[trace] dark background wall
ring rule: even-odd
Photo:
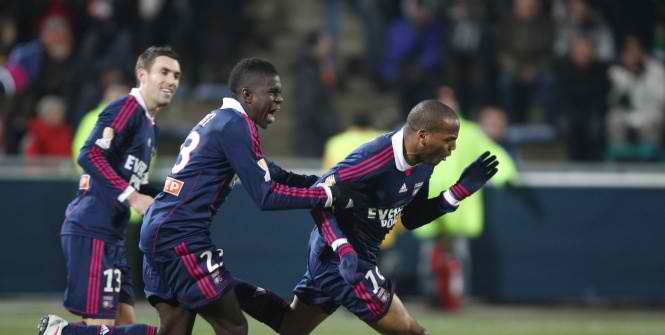
[[[651,302],[665,302],[665,191],[657,189],[613,188],[529,188],[486,192],[487,210],[485,233],[472,243],[473,265],[473,295],[497,301],[524,302],[547,302],[563,300],[623,300]],[[67,181],[0,180],[0,203],[2,234],[0,246],[0,294],[63,292],[65,277],[64,264],[59,239],[59,231],[63,218],[64,209],[75,193],[75,182]],[[290,299],[292,286],[300,279],[305,269],[308,236],[313,226],[307,211],[260,212],[242,189],[232,192],[213,223],[213,239],[225,252],[225,264],[236,276],[272,289]],[[416,264],[410,258],[417,257],[417,242],[408,236],[403,236],[397,246],[402,248],[403,271],[416,270],[408,264]],[[137,249],[132,241],[130,248],[135,267],[139,268]],[[135,241],[139,225],[133,225],[129,240]]]

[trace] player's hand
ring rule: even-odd
[[[330,187],[333,198],[333,207],[337,209],[354,208],[358,208],[367,207],[368,201],[368,196],[354,189],[347,184],[338,183]]]
[[[138,211],[140,215],[144,215],[147,210],[152,204],[154,200],[152,197],[142,194],[138,192],[132,192],[127,199],[130,207]]]
[[[287,176],[284,181],[284,184],[295,187],[310,187],[316,183],[320,176],[312,175],[302,175],[290,172],[289,172]]]
[[[459,201],[460,201],[476,192],[481,188],[495,175],[498,170],[498,162],[495,155],[491,155],[489,151],[486,151],[467,167],[465,169],[462,173],[457,183],[449,189],[453,196]]]
[[[362,279],[362,273],[358,273],[358,260],[357,253],[353,249],[349,247],[348,249],[344,250],[339,253],[340,257],[340,262],[338,267],[340,274],[346,283],[352,285],[356,283]]]

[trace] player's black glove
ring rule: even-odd
[[[282,183],[289,186],[298,187],[309,187],[313,185],[320,177],[315,175],[302,175],[289,172],[286,177]]]
[[[333,208],[339,209],[352,208],[350,207],[357,208],[367,207],[368,197],[364,194],[354,189],[347,184],[338,183],[330,187],[333,198],[333,203],[332,201]]]
[[[338,267],[340,274],[346,283],[352,285],[356,283],[362,279],[362,273],[358,273],[358,258],[357,254],[353,249],[349,243],[343,245],[338,248],[337,253],[340,258],[340,262]]]
[[[456,184],[453,185],[449,190],[457,201],[461,201],[474,193],[484,186],[487,182],[498,171],[497,167],[499,163],[494,155],[490,155],[490,151],[486,151],[473,162],[465,168]]]

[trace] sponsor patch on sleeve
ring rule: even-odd
[[[86,174],[82,174],[79,181],[79,190],[88,190],[89,188],[90,179],[90,175]]]
[[[184,184],[185,183],[181,181],[174,178],[168,177],[167,176],[165,183],[163,191],[170,194],[175,196],[179,196],[179,194],[181,191]]]

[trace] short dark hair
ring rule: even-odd
[[[441,129],[443,120],[450,119],[458,119],[458,115],[453,109],[437,100],[424,100],[412,108],[407,117],[407,126],[413,130],[417,130],[421,129],[429,131],[436,131]]]
[[[137,73],[141,68],[149,71],[154,62],[157,57],[161,56],[165,56],[173,59],[179,61],[179,55],[169,46],[151,46],[142,53],[138,58],[136,63],[135,70]]]
[[[253,57],[243,59],[236,64],[230,73],[228,81],[229,88],[235,98],[240,94],[240,90],[244,87],[247,87],[249,82],[257,75],[268,76],[274,76],[279,74],[273,64],[265,60]]]

